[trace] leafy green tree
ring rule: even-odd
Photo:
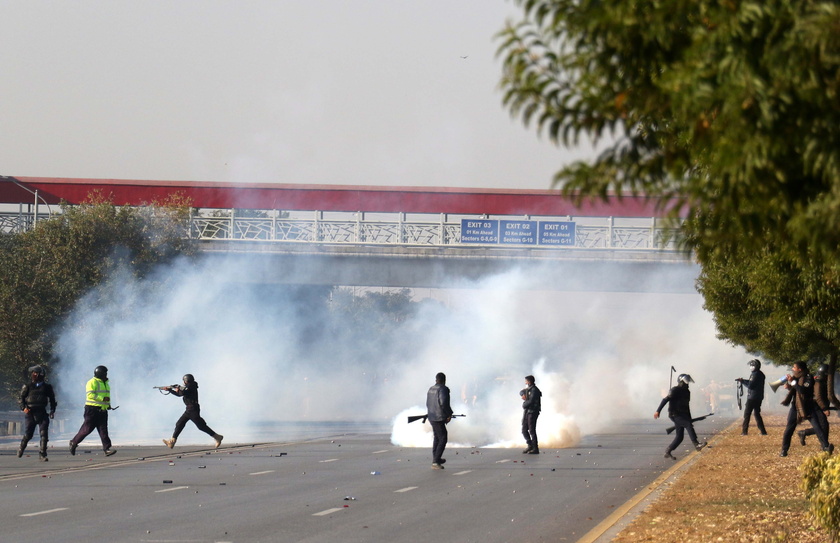
[[[78,206],[62,206],[62,213],[40,222],[31,230],[17,234],[3,234],[0,238],[0,311],[0,378],[6,394],[17,391],[27,366],[37,363],[49,365],[55,325],[70,311],[77,300],[92,287],[99,284],[119,269],[127,268],[137,276],[144,276],[156,264],[192,251],[190,243],[184,236],[189,209],[187,202],[178,196],[160,203],[138,208],[116,207],[96,194],[87,202]]]
[[[704,307],[713,313],[718,332],[718,337],[736,345],[742,345],[750,352],[759,354],[779,365],[789,365],[796,361],[807,361],[814,365],[827,362],[829,366],[829,390],[833,392],[833,381],[840,349],[840,290],[836,288],[838,277],[836,270],[813,261],[804,261],[772,241],[759,251],[748,251],[734,246],[704,254],[697,286],[705,301]],[[832,404],[840,403],[832,392]]]
[[[733,243],[760,249],[768,237],[789,242],[801,252],[837,263],[840,249],[840,20],[840,4],[835,0],[697,0],[690,2],[648,0],[514,0],[523,10],[523,20],[511,23],[499,34],[504,102],[511,112],[561,145],[572,146],[587,138],[603,149],[594,161],[573,163],[557,172],[555,180],[567,194],[583,197],[630,193],[673,198],[704,218],[702,235],[694,240],[712,249]]]

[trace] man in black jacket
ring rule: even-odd
[[[742,425],[742,435],[748,435],[748,429],[752,413],[754,413],[757,427],[761,435],[767,435],[761,414],[761,405],[764,395],[765,375],[760,369],[760,361],[755,359],[747,363],[751,369],[750,379],[740,378],[736,380],[748,389],[746,402],[744,408],[744,417]]]
[[[527,447],[522,454],[540,454],[536,430],[537,420],[541,410],[541,391],[535,386],[535,379],[533,375],[529,375],[525,377],[526,388],[519,392],[523,402],[522,433],[527,443]]]
[[[829,425],[827,417],[830,413],[830,404],[828,396],[827,379],[829,368],[827,364],[821,364],[814,376],[814,400],[817,404],[817,408],[814,413],[819,419],[822,428],[826,438],[829,439]],[[806,437],[809,435],[815,435],[815,431],[812,427],[797,432],[801,445],[806,446]]]
[[[675,424],[675,438],[665,451],[665,458],[676,459],[672,453],[684,439],[684,433],[687,432],[696,450],[701,450],[707,443],[700,444],[693,426],[690,408],[690,398],[689,383],[695,382],[689,374],[680,374],[677,379],[678,383],[670,390],[668,395],[661,402],[654,415],[654,419],[658,419],[665,404],[669,403],[669,417]]]
[[[783,436],[782,447],[780,454],[783,457],[787,456],[792,436],[797,425],[805,420],[809,420],[811,427],[819,440],[823,450],[832,454],[834,447],[829,441],[821,425],[819,411],[814,400],[814,380],[805,362],[795,362],[792,367],[792,375],[788,375],[783,387],[789,392],[782,405],[790,405],[787,423]]]
[[[21,458],[29,441],[33,436],[36,425],[38,426],[40,435],[40,445],[39,456],[41,461],[48,461],[47,454],[48,430],[50,423],[50,419],[53,419],[57,404],[52,385],[45,382],[45,371],[40,365],[29,368],[31,382],[23,386],[19,398],[19,405],[25,416],[25,431],[16,455]],[[48,404],[50,408],[49,415],[46,409]]]
[[[444,469],[443,464],[445,460],[442,456],[448,441],[448,433],[445,425],[450,421],[453,414],[450,404],[450,391],[446,384],[446,377],[444,373],[436,373],[435,384],[427,391],[427,417],[432,427],[434,437],[432,454],[433,458],[432,469]]]
[[[200,430],[213,437],[215,441],[215,448],[219,448],[223,440],[223,436],[218,434],[210,428],[200,414],[200,407],[198,399],[198,384],[195,380],[193,374],[185,374],[183,377],[184,386],[177,385],[164,387],[162,389],[182,398],[186,407],[185,411],[176,423],[172,437],[163,441],[169,448],[173,448],[176,442],[178,437],[185,427],[187,422],[191,420],[196,426]]]

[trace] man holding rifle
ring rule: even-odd
[[[690,409],[690,398],[689,383],[695,382],[689,374],[680,374],[677,379],[678,383],[670,390],[668,395],[661,402],[654,415],[654,419],[658,419],[665,404],[669,402],[669,417],[674,423],[676,430],[674,439],[666,450],[664,457],[676,460],[672,453],[683,441],[686,430],[696,450],[701,450],[707,443],[700,444],[694,429]]]
[[[223,440],[223,436],[218,434],[210,428],[200,414],[200,406],[198,400],[198,384],[195,380],[193,374],[185,374],[183,377],[184,386],[175,385],[160,387],[155,387],[182,398],[186,407],[185,411],[176,423],[171,439],[163,439],[164,444],[168,446],[170,449],[174,447],[178,437],[185,427],[188,421],[192,421],[198,429],[208,434],[215,440],[215,448],[219,448]]]
[[[448,440],[446,425],[451,419],[453,412],[450,406],[450,391],[446,384],[446,376],[442,372],[436,374],[435,383],[427,392],[427,412],[428,420],[432,427],[434,437],[432,454],[433,458],[432,469],[444,469],[443,464],[445,460],[442,456]]]

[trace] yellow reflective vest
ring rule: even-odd
[[[106,410],[110,408],[110,386],[108,382],[98,378],[94,377],[87,382],[86,389],[86,401],[85,405],[96,406]]]

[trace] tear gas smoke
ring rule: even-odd
[[[292,289],[248,283],[249,271],[241,256],[224,264],[175,262],[142,281],[125,274],[113,278],[82,300],[67,321],[56,346],[59,402],[70,427],[81,420],[84,386],[96,365],[107,365],[113,393],[112,404],[122,406],[110,419],[114,443],[152,444],[169,435],[184,406],[179,398],[162,396],[151,387],[178,383],[184,373],[192,373],[198,382],[203,418],[229,442],[274,441],[320,431],[390,431],[393,444],[404,446],[430,446],[430,425],[405,422],[408,414],[425,414],[425,395],[437,372],[446,372],[455,412],[468,415],[449,424],[450,443],[466,446],[522,446],[520,391],[525,375],[533,374],[544,396],[538,427],[541,448],[574,446],[582,437],[626,418],[650,417],[668,388],[670,366],[694,376],[692,409],[705,412],[700,388],[713,379],[726,383],[745,375],[746,354],[716,339],[712,317],[703,310],[700,294],[537,292],[516,288],[536,271],[506,273],[462,290],[446,291],[447,303],[419,303],[416,312],[399,325],[398,341],[379,337],[374,326],[362,333],[344,333],[336,323],[328,324],[327,296],[305,297]],[[178,443],[212,443],[211,439],[188,424]],[[545,273],[561,275],[556,265]],[[98,442],[94,433],[83,444]]]

